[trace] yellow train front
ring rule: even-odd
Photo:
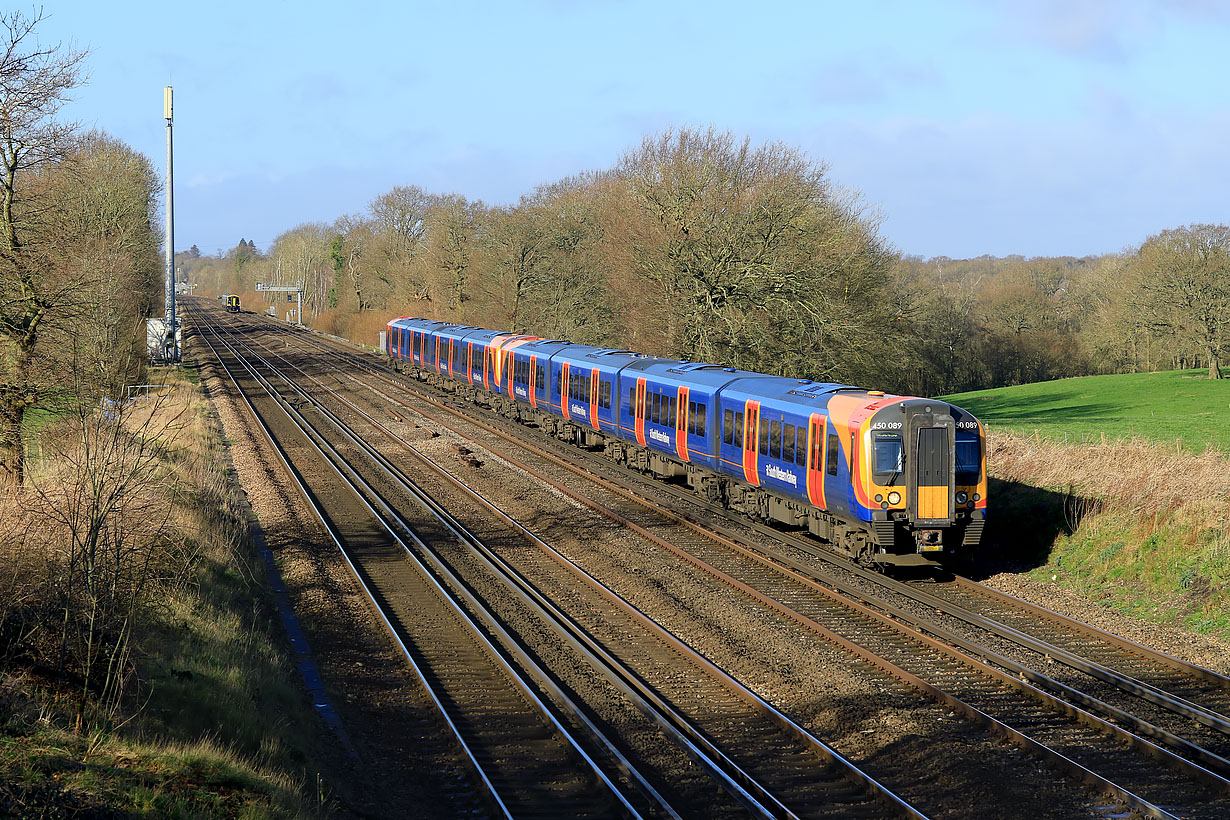
[[[901,563],[903,555],[936,556],[979,545],[987,511],[987,483],[984,433],[978,420],[960,408],[934,399],[899,398],[860,419],[850,418],[855,443],[853,457],[857,462],[851,480],[857,515],[868,523],[875,544],[871,559],[886,563]]]
[[[225,296],[225,308],[227,312],[236,313],[240,313],[240,297],[237,295],[229,294]]]
[[[729,505],[756,517],[805,528],[857,560],[880,564],[922,563],[979,545],[987,511],[987,481],[983,430],[977,419],[959,407],[938,400],[894,395],[841,384],[801,382],[762,376],[737,379],[718,390],[723,430],[718,468],[731,482],[725,493]]]

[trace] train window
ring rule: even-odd
[[[734,441],[734,434],[735,428],[734,413],[731,409],[726,409],[723,414],[723,442],[728,445],[733,445]]]
[[[665,424],[671,427],[675,427],[677,419],[677,396],[670,396],[668,400],[669,408]]]
[[[796,429],[794,425],[790,424],[784,424],[782,435],[782,448],[781,457],[784,462],[793,462],[795,457],[795,447]]]
[[[540,390],[543,389],[545,381],[545,367],[539,364],[536,368],[536,388]]]
[[[771,422],[770,431],[770,457],[777,459],[782,459],[782,427],[781,422],[775,420]]]
[[[960,484],[969,485],[976,484],[980,477],[981,446],[978,436],[974,434],[958,431],[955,444],[955,460],[956,482]]]
[[[904,470],[903,456],[904,452],[901,434],[894,432],[877,432],[872,435],[873,458],[873,472],[879,482],[892,482],[895,476]]]
[[[743,448],[744,438],[744,413],[740,411],[735,414],[734,437],[734,445],[740,448]]]
[[[695,435],[703,437],[706,435],[706,419],[707,405],[704,403],[696,403],[695,420]]]
[[[661,398],[660,394],[655,393],[651,393],[649,404],[650,406],[649,421],[655,424],[659,422],[660,398]]]
[[[759,453],[762,455],[768,455],[769,443],[769,424],[762,418],[759,424]]]
[[[612,382],[607,381],[602,383],[602,406],[606,409],[610,409],[612,405]]]
[[[799,466],[805,467],[807,459],[806,446],[807,448],[807,431],[801,426],[797,428],[797,435],[798,441],[795,452],[795,463]]]
[[[837,475],[838,469],[839,440],[837,435],[831,434],[827,436],[827,451],[826,468],[829,475]]]

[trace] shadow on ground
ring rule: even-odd
[[[1099,500],[1075,493],[1046,489],[1019,482],[990,478],[988,488],[990,503],[987,523],[981,546],[973,553],[966,556],[957,570],[977,581],[1001,572],[1025,572],[1046,564],[1057,537],[1073,534],[1085,516],[1098,512],[1102,506]]]

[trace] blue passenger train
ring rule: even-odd
[[[806,529],[857,560],[885,564],[916,563],[979,545],[987,509],[986,441],[981,423],[963,409],[939,400],[892,395],[847,385],[790,379],[710,364],[691,362],[404,316],[388,323],[386,351],[397,367],[577,445],[600,450],[625,467],[684,482],[710,500],[758,519]]]

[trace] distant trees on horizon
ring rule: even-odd
[[[1089,257],[990,257],[962,260],[902,255],[879,234],[879,216],[829,178],[827,166],[780,142],[755,146],[726,132],[684,128],[649,136],[610,169],[559,180],[504,208],[402,184],[372,200],[365,212],[286,230],[264,254],[247,240],[217,257],[180,255],[185,274],[211,292],[251,292],[255,281],[303,284],[305,319],[321,329],[371,344],[389,317],[411,314],[798,377],[853,383],[929,396],[1085,374],[1204,367],[1217,379],[1230,328],[1230,228],[1199,224],[1158,233],[1133,251]]]

